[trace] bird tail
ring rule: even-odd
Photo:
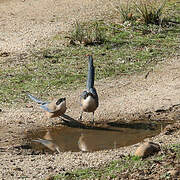
[[[94,86],[94,75],[95,73],[94,72],[93,59],[91,55],[87,56],[89,57],[88,68],[88,72],[87,85],[87,89],[93,88]]]
[[[46,103],[38,99],[30,94],[27,95],[31,98],[31,99],[39,104],[43,104],[42,105]]]

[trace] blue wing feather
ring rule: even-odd
[[[80,96],[81,98],[85,98],[87,96],[88,92],[87,91],[83,91],[83,92]]]
[[[84,99],[86,99],[88,92],[87,91],[83,91],[83,92],[80,96],[80,104],[82,107],[81,101],[82,97]]]
[[[47,106],[47,104],[45,104],[40,106],[40,107],[46,111],[50,112],[51,113],[55,111],[50,110]]]
[[[31,98],[31,99],[39,104],[43,104],[41,105],[45,104],[48,104],[48,102],[44,102],[38,99],[30,94],[27,95]]]
[[[97,106],[99,104],[98,100],[98,96],[97,92],[95,88],[90,88],[90,90],[89,90],[93,95],[93,96],[97,103]]]

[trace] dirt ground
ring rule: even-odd
[[[22,142],[24,142],[24,138],[27,131],[39,127],[44,127],[59,124],[60,119],[54,119],[53,121],[46,119],[43,112],[31,102],[28,104],[24,104],[20,107],[3,107],[0,105],[1,110],[0,115],[0,179],[20,179],[24,178],[31,179],[39,179],[46,178],[50,175],[65,171],[82,167],[97,167],[112,160],[120,158],[121,154],[126,154],[133,153],[139,144],[122,148],[91,153],[71,152],[65,152],[58,154],[34,154],[30,151],[22,147]],[[145,118],[151,120],[163,121],[167,120],[180,122],[180,58],[176,57],[172,59],[167,59],[160,63],[149,71],[131,76],[125,76],[100,80],[95,82],[95,86],[99,94],[100,104],[95,115],[95,121],[99,123],[117,120],[130,121]],[[72,0],[12,0],[0,0],[0,52],[8,52],[13,56],[28,51],[32,48],[46,45],[46,40],[57,33],[67,30],[75,19],[98,18],[102,12],[106,11],[110,1],[86,0],[80,0],[76,1]],[[75,119],[79,118],[79,96],[84,87],[74,91],[62,92],[67,99],[68,107],[67,114]],[[180,143],[179,135],[180,131],[179,126],[176,130],[167,136],[164,132],[154,138],[146,139],[145,141],[151,140],[162,145],[173,143]],[[91,116],[86,113],[85,118],[86,123]]]
[[[87,1],[79,0],[78,1],[72,0],[12,0],[3,1],[5,0],[0,0],[0,36],[0,50],[5,51],[16,53],[21,53],[28,50],[30,47],[37,46],[41,40],[47,39],[49,37],[59,32],[66,31],[75,20],[90,18],[96,18],[103,12],[107,9],[108,4],[107,0],[102,1],[94,0],[85,0]],[[46,45],[44,41],[42,45]],[[42,44],[40,42],[40,47]]]

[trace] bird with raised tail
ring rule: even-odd
[[[95,68],[94,68],[92,55],[88,55],[88,74],[86,87],[87,89],[80,95],[81,107],[81,114],[79,119],[82,120],[82,116],[83,112],[91,112],[93,113],[93,117],[92,121],[94,124],[94,114],[99,104],[98,95],[95,88],[94,89],[94,84]]]
[[[40,107],[45,110],[46,115],[48,118],[52,118],[61,116],[62,115],[66,112],[67,107],[66,106],[66,98],[61,98],[57,100],[53,100],[52,102],[44,102],[29,94],[27,95],[34,101],[39,104],[40,104]]]

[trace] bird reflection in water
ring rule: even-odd
[[[78,145],[79,149],[83,152],[85,152],[89,151],[86,141],[86,139],[83,133],[82,132],[80,138],[79,136]]]
[[[45,147],[54,152],[56,152],[60,153],[60,151],[59,146],[55,144],[52,140],[53,140],[49,131],[48,130],[44,136],[44,139],[39,138],[39,139],[32,140],[32,142],[39,143],[43,145]]]

